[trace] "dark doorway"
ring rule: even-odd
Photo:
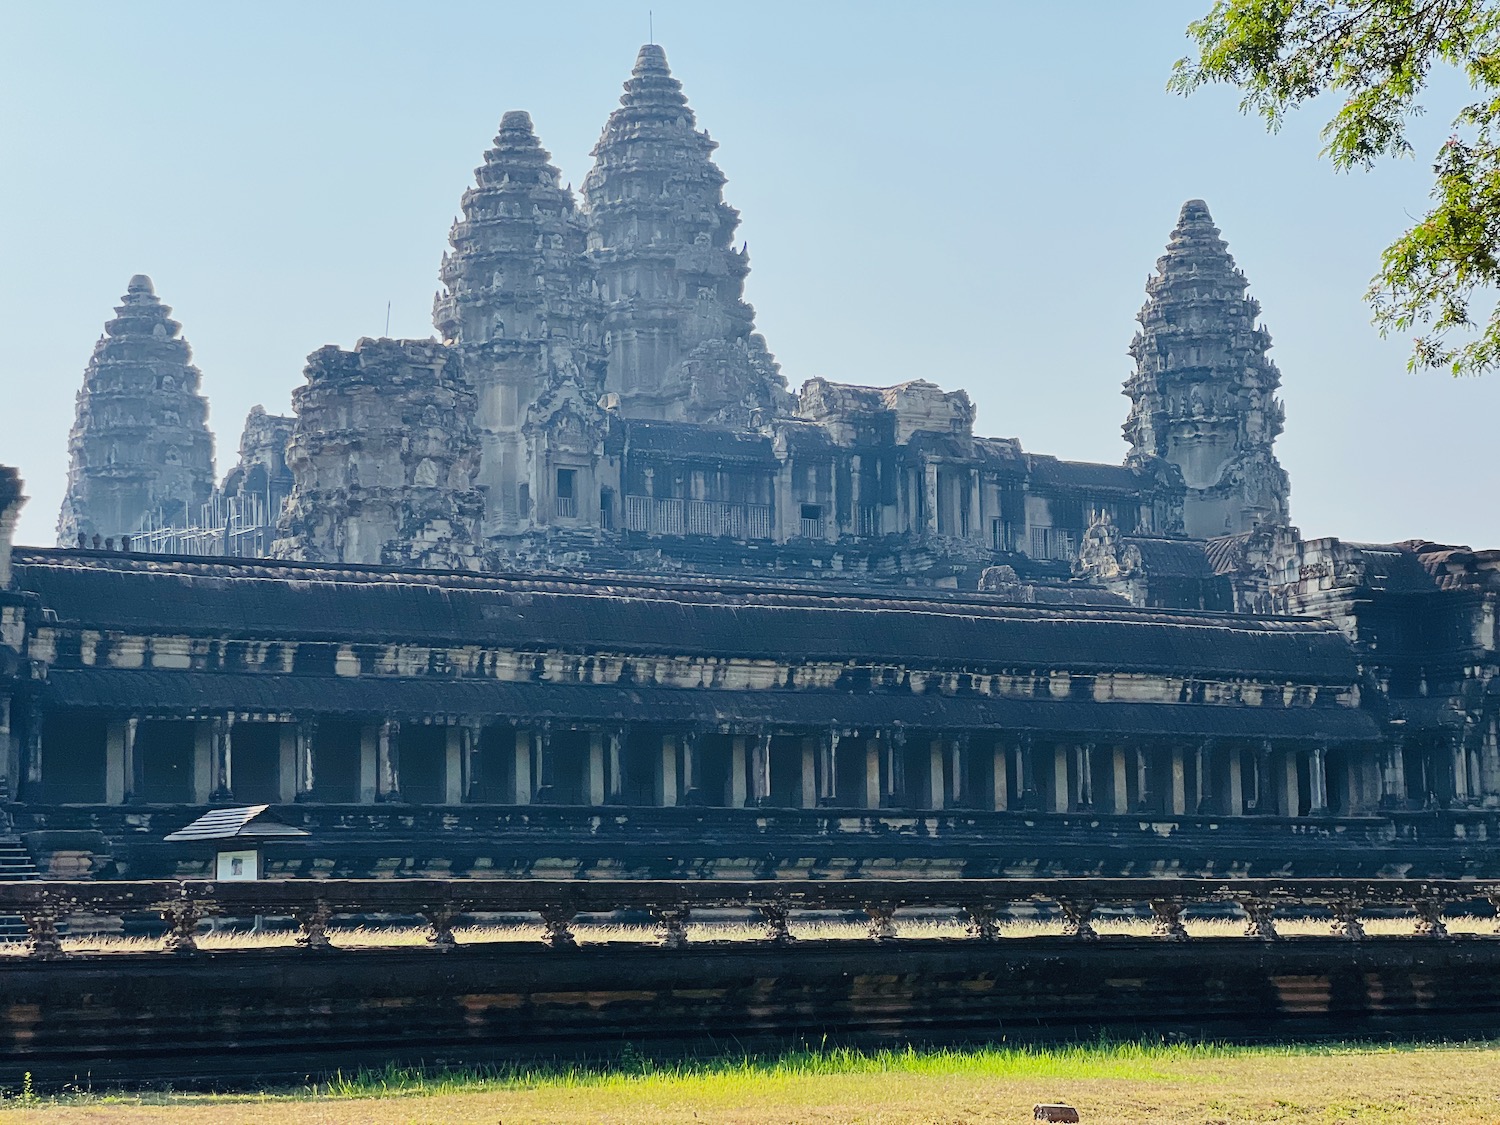
[[[42,773],[46,800],[61,803],[102,803],[106,798],[107,740],[107,720],[102,716],[70,714],[50,714],[44,718],[42,733]]]
[[[551,804],[576,805],[586,804],[587,778],[589,747],[589,733],[582,731],[555,731],[550,735],[547,750],[550,757],[546,777],[538,778],[538,801]]]
[[[319,801],[334,803],[356,803],[360,800],[362,743],[362,723],[344,720],[323,720],[318,723],[312,738],[314,758],[314,791]]]
[[[199,724],[191,721],[162,721],[146,720],[138,724],[134,747],[135,763],[141,783],[136,796],[147,803],[188,804],[195,800],[194,765],[196,741]]]
[[[446,801],[447,749],[447,727],[426,725],[407,725],[402,728],[399,738],[400,762],[399,782],[401,797],[408,802],[422,804],[442,804]]]
[[[236,800],[251,803],[277,803],[280,799],[280,761],[281,735],[287,724],[255,722],[236,723],[231,729],[231,788]]]

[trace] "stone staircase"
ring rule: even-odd
[[[13,826],[5,807],[9,800],[9,786],[0,778],[0,881],[37,880],[41,878],[41,874],[20,837],[12,831]],[[0,915],[0,941],[25,940],[28,936],[24,921],[19,915]]]

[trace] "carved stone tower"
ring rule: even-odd
[[[1288,520],[1289,479],[1273,453],[1273,444],[1283,427],[1283,406],[1274,394],[1280,383],[1279,371],[1267,355],[1272,340],[1257,321],[1261,305],[1246,294],[1248,282],[1233,260],[1203,200],[1189,200],[1183,207],[1168,247],[1147,284],[1148,299],[1138,316],[1141,329],[1129,347],[1137,367],[1124,388],[1133,405],[1122,431],[1131,447],[1127,463],[1143,466],[1159,458],[1179,467],[1186,485],[1183,521],[1187,535],[1202,538],[1241,533],[1260,525],[1284,525]]]
[[[283,510],[274,556],[302,561],[385,564],[447,569],[478,569],[474,546],[483,499],[473,485],[480,449],[473,423],[475,397],[455,352],[438,342],[365,338],[350,352],[329,345],[312,354],[305,370],[307,385],[294,392],[295,427],[286,455],[295,482]]]
[[[477,395],[481,456],[477,483],[486,491],[485,534],[504,535],[527,527],[535,499],[524,430],[528,409],[564,379],[571,379],[593,399],[603,392],[605,367],[598,288],[586,252],[587,228],[547,151],[538,143],[529,114],[515,110],[504,115],[493,146],[476,172],[476,185],[462,197],[463,218],[454,223],[440,273],[445,289],[435,300],[434,323],[444,340],[456,348]]]
[[[617,394],[622,414],[635,417],[744,425],[759,415],[790,412],[791,401],[779,370],[753,325],[754,311],[742,298],[749,253],[731,246],[740,216],[721,196],[725,178],[710,157],[717,144],[695,126],[694,116],[658,45],[642,46],[618,108],[612,113],[593,152],[595,162],[581,189],[590,226],[589,247],[605,298],[609,357],[607,389]]]
[[[79,535],[113,538],[137,533],[147,526],[181,525],[198,516],[200,506],[209,500],[215,484],[213,439],[207,427],[208,402],[200,393],[201,373],[191,362],[191,349],[146,275],[135,275],[94,350],[76,400],[76,414],[69,441],[70,461],[67,487],[58,522],[58,541],[63,546],[75,544]]]

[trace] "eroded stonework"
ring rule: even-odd
[[[365,338],[350,352],[330,345],[312,354],[305,372],[308,384],[293,394],[297,420],[286,458],[296,482],[282,515],[274,557],[307,561],[420,566],[468,570],[477,567],[474,545],[483,502],[473,483],[480,448],[474,426],[475,396],[454,350],[435,342]]]
[[[1271,448],[1283,425],[1283,407],[1275,395],[1281,376],[1267,356],[1271,336],[1258,322],[1260,303],[1246,295],[1248,283],[1234,262],[1203,200],[1185,203],[1169,245],[1147,285],[1148,299],[1138,317],[1142,328],[1129,347],[1137,368],[1124,387],[1133,404],[1124,428],[1131,463],[1146,465],[1160,458],[1181,470],[1185,485],[1184,526],[1189,536],[1204,538],[1248,531],[1257,525],[1286,523],[1290,482]]]
[[[213,438],[207,427],[208,403],[200,392],[201,373],[192,363],[191,350],[169,308],[157,298],[151,279],[142,274],[131,277],[126,293],[94,349],[77,398],[75,422],[69,437],[70,464],[67,490],[58,520],[58,543],[65,546],[98,536],[113,540],[158,527],[194,520],[215,489]]]

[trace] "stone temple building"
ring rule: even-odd
[[[439,271],[432,340],[371,340],[312,353],[288,416],[251,412],[234,469],[216,486],[197,369],[147,278],[136,277],[84,376],[57,549],[12,546],[20,478],[0,471],[0,754],[11,819],[47,872],[156,874],[184,870],[158,840],[211,802],[264,801],[312,833],[271,858],[281,873],[590,873],[775,875],[1083,873],[1473,874],[1500,870],[1473,842],[1500,835],[1500,554],[1415,540],[1382,545],[1305,538],[1290,521],[1289,481],[1273,450],[1284,419],[1261,313],[1203,201],[1187,201],[1151,278],[1134,339],[1121,463],[1070,463],[976,431],[971,399],[923,378],[881,387],[803,378],[794,394],[756,329],[724,177],[660,46],[643,47],[576,198],[522,111],[507,112],[461,203]]]

